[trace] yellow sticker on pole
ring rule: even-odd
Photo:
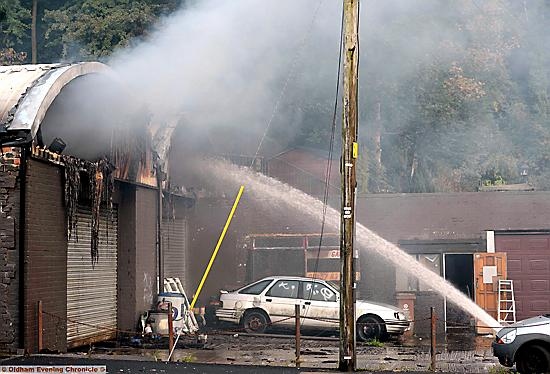
[[[358,156],[358,144],[357,142],[353,142],[352,156],[353,158],[357,158]]]

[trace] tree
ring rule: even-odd
[[[144,0],[135,1],[129,0],[80,0],[76,2],[69,2],[61,8],[56,10],[46,11],[44,20],[49,24],[45,35],[50,47],[61,48],[63,59],[92,60],[106,58],[117,48],[124,47],[136,40],[147,35],[153,24],[157,21],[159,17],[172,11],[180,5],[181,1],[171,0],[158,1]]]
[[[28,27],[28,23],[30,20],[30,12],[23,8],[19,0],[0,0],[0,65],[9,65],[23,62],[26,58],[25,52],[19,52],[15,49],[20,47],[28,36],[26,34]]]

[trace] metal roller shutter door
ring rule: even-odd
[[[174,219],[172,220],[167,220],[163,222],[164,267],[165,276],[166,278],[175,277],[179,278],[186,292],[188,290],[187,273],[187,221],[184,219]]]
[[[91,211],[89,207],[79,207],[77,233],[69,240],[67,258],[67,345],[71,347],[87,344],[116,337],[117,319],[117,243],[118,223],[117,210],[113,209],[112,223],[109,221],[107,213],[102,211],[100,222],[99,257],[98,262],[92,267],[90,250],[91,244]]]

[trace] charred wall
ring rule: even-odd
[[[119,329],[132,331],[135,325],[134,320],[136,312],[136,258],[135,254],[136,250],[136,199],[135,186],[125,183],[117,182],[116,187],[117,194],[116,199],[118,206],[118,262],[117,266],[118,270],[117,275],[118,292],[117,317]]]
[[[30,352],[37,352],[38,346],[37,305],[40,300],[43,304],[43,343],[45,349],[62,352],[67,350],[67,327],[66,323],[67,307],[67,241],[66,218],[63,199],[64,188],[62,168],[39,160],[29,159],[27,166],[26,189],[26,205],[25,234],[26,238],[24,287],[25,303],[24,309],[25,319],[25,348]]]
[[[150,309],[153,303],[157,285],[156,250],[156,222],[157,202],[157,190],[129,183],[117,182],[116,201],[118,205],[119,220],[118,243],[118,272],[117,276],[118,286],[118,325],[121,330],[134,331],[141,313]]]
[[[138,186],[136,189],[136,212],[135,216],[136,226],[136,286],[136,322],[139,313],[150,309],[154,301],[156,293],[157,274],[156,257],[156,226],[157,198],[157,190]]]
[[[0,160],[0,351],[13,351],[19,347],[19,322],[20,318],[19,311],[19,273],[18,269],[19,247],[19,230],[20,206],[19,153],[18,149],[4,148]]]

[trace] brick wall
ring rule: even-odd
[[[38,348],[37,329],[37,304],[40,299],[43,303],[43,310],[48,313],[43,316],[43,337],[44,349],[63,352],[67,349],[66,327],[67,303],[66,283],[67,251],[67,236],[66,221],[63,198],[63,168],[33,159],[28,160],[26,192],[26,246],[25,259],[26,263],[25,272],[25,348],[30,352],[36,352]]]
[[[18,241],[20,188],[19,187],[19,150],[15,148],[3,148],[0,157],[0,351],[7,352],[15,350],[19,345],[19,304],[19,292],[18,271],[17,267],[19,254]]]

